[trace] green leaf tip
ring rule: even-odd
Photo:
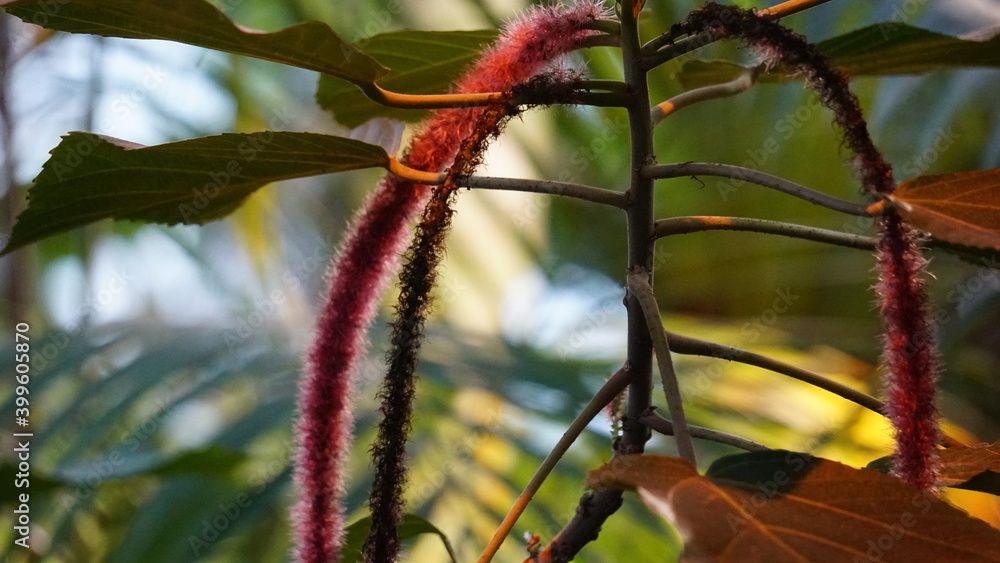
[[[497,39],[497,30],[453,31],[417,31],[408,29],[376,35],[358,42],[359,47],[392,71],[379,84],[387,90],[412,94],[438,94],[447,92],[465,69],[472,64],[484,49]],[[383,106],[365,96],[360,90],[326,75],[321,74],[316,95],[317,104],[332,114],[338,122],[349,127],[356,127],[372,118],[381,116],[408,122],[418,121],[427,115],[427,110],[402,109]]]
[[[27,22],[59,31],[125,38],[168,40],[272,61],[336,76],[357,84],[372,84],[390,71],[374,59],[336,35],[328,25],[313,21],[298,24],[270,33],[251,30],[235,24],[220,10],[205,0],[47,0],[0,0],[0,7]]]
[[[256,133],[230,133],[146,147],[118,139],[85,132],[71,132],[54,148],[29,192],[29,207],[19,216],[3,254],[49,236],[107,218],[123,219],[168,224],[200,224],[221,218],[235,210],[256,190],[273,181],[365,168],[387,167],[390,159],[383,148],[352,139],[312,133],[263,131]]]

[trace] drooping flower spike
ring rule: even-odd
[[[301,497],[292,512],[296,560],[306,562],[337,561],[343,528],[343,510],[339,503],[343,492],[344,455],[350,444],[352,421],[350,410],[353,387],[351,379],[366,348],[365,332],[375,316],[377,302],[408,238],[409,224],[428,197],[429,187],[388,175],[352,222],[329,271],[329,292],[319,320],[299,393],[299,416],[296,429],[295,480]],[[599,1],[591,0],[575,4],[533,9],[505,29],[500,39],[455,86],[458,93],[504,92],[538,74],[561,55],[575,49],[597,32],[587,29],[588,22],[612,17]],[[469,137],[484,109],[478,108],[437,110],[425,123],[400,161],[419,170],[439,172],[451,164],[463,139]]]
[[[935,491],[938,459],[937,445],[941,437],[936,402],[936,381],[940,367],[922,275],[925,262],[916,241],[916,233],[890,208],[881,216],[877,258],[878,281],[877,290],[884,329],[883,363],[887,373],[886,414],[894,426],[896,448],[893,458],[893,472],[899,478],[921,490],[931,492]],[[829,59],[800,35],[749,10],[711,3],[690,14],[686,21],[672,30],[671,35],[707,33],[714,38],[739,37],[758,50],[766,64],[782,64],[800,73],[834,115],[834,120],[843,130],[846,145],[856,154],[853,163],[866,191],[875,196],[889,195],[895,188],[892,170],[872,141],[857,98],[849,89],[849,77],[831,65]]]

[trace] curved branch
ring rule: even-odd
[[[621,23],[614,20],[596,19],[581,25],[581,29],[589,29],[603,32],[610,36],[614,36],[617,42],[621,33]],[[614,45],[617,46],[618,42]]]
[[[778,20],[777,19],[803,11],[830,1],[831,0],[789,0],[781,4],[768,8],[762,9],[756,12],[760,16],[765,17]]]
[[[595,35],[582,40],[578,45],[578,49],[597,47],[616,47],[620,45],[620,38],[617,32],[613,34],[605,34]],[[594,20],[594,24],[615,24],[619,26],[618,29],[620,32],[620,23],[609,20]]]
[[[643,168],[643,174],[650,178],[663,179],[702,175],[728,178],[737,180],[746,181],[790,195],[820,206],[849,215],[862,216],[871,216],[867,204],[851,202],[814,190],[779,177],[739,166],[711,163],[688,162],[679,164],[651,165]]]
[[[446,175],[445,173],[428,172],[411,167],[402,163],[394,157],[389,156],[387,170],[398,177],[425,185],[438,185],[444,182]]]
[[[808,370],[759,354],[733,347],[667,332],[667,337],[673,352],[678,354],[711,357],[758,367],[799,380],[830,392],[869,410],[885,416],[885,404],[873,397]],[[940,445],[947,447],[964,446],[963,441],[942,432]]]
[[[567,105],[575,105],[601,107],[625,107],[628,103],[628,98],[626,94],[615,92],[602,92],[580,91],[572,94],[572,101]],[[531,105],[530,99],[524,103]]]
[[[816,373],[769,357],[742,349],[679,335],[667,332],[667,337],[673,351],[679,354],[695,355],[717,358],[755,366],[787,376],[823,389],[875,412],[883,414],[884,403],[875,398]]]
[[[671,114],[680,109],[699,102],[736,95],[748,90],[754,83],[760,67],[756,66],[747,69],[737,78],[728,82],[693,89],[677,95],[653,107],[651,111],[651,119],[654,126]]]
[[[677,38],[669,32],[656,37],[642,46],[642,54],[650,58],[662,59],[657,62],[656,66],[705,45],[709,44],[708,34],[701,34],[678,41],[673,41]],[[758,15],[776,20],[825,3],[831,0],[791,0],[769,8],[765,8],[757,11]],[[664,46],[668,48],[661,51]]]
[[[486,106],[502,99],[505,95],[500,92],[477,93],[441,94],[427,94],[423,95],[398,93],[386,90],[373,83],[357,85],[368,98],[375,102],[387,107],[410,109],[433,109]]]
[[[629,88],[627,83],[619,80],[601,79],[582,79],[575,84],[581,88],[587,90],[595,90],[611,92],[627,93]]]
[[[359,84],[358,86],[369,99],[385,107],[408,109],[437,109],[471,107],[484,107],[504,98],[504,92],[434,94],[406,94],[386,90],[375,84]],[[574,94],[574,104],[584,105],[620,107],[626,104],[625,98],[617,92],[599,92],[581,91]],[[514,98],[511,103],[515,105],[527,104],[531,105],[537,103],[532,97],[532,93],[528,92],[521,97]]]
[[[628,290],[640,304],[654,348],[662,384],[674,430],[674,436],[680,457],[696,466],[695,454],[683,406],[681,393],[671,357],[669,343],[660,317],[659,308],[649,281],[650,273],[641,267],[633,267],[628,274]]]
[[[691,437],[728,445],[748,451],[770,451],[768,447],[748,439],[713,429],[689,425]],[[640,419],[641,422],[653,430],[669,436],[674,436],[674,424],[653,411]]]
[[[455,181],[461,188],[512,191],[563,196],[624,209],[627,204],[627,199],[624,193],[580,184],[513,178],[472,176]],[[393,174],[411,181],[426,185],[438,185],[444,181],[445,175],[418,170],[403,164],[393,157],[390,157],[387,169]]]
[[[482,177],[472,176],[459,182],[462,188],[515,191],[563,196],[611,206],[622,209],[627,205],[626,196],[620,192],[585,185],[561,182],[493,177]]]
[[[876,243],[875,238],[796,224],[752,218],[707,216],[689,216],[664,219],[654,222],[654,237],[659,238],[674,235],[716,230],[754,232],[790,237],[863,250],[874,251]]]
[[[632,374],[626,364],[609,379],[593,397],[566,430],[556,445],[546,457],[525,488],[519,496],[479,558],[477,563],[488,563],[492,559],[526,507],[561,458],[593,419],[597,415],[621,393],[632,381]]]

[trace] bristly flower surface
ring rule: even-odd
[[[893,210],[888,209],[881,219],[877,258],[879,303],[884,325],[883,361],[887,372],[887,415],[893,424],[896,442],[893,473],[902,480],[924,491],[935,491],[938,460],[937,445],[940,435],[936,396],[936,381],[940,368],[922,276],[926,262],[916,242],[916,235]],[[749,10],[711,3],[690,14],[686,21],[672,30],[671,35],[707,33],[714,38],[739,37],[758,50],[770,65],[780,64],[800,73],[834,115],[834,120],[843,130],[846,145],[855,153],[853,164],[867,192],[878,197],[890,193],[896,188],[892,170],[872,141],[857,98],[849,89],[849,78],[841,71],[833,67],[829,59],[800,35]]]
[[[338,560],[343,526],[343,511],[339,504],[343,490],[344,456],[350,442],[352,426],[350,408],[353,389],[351,377],[366,349],[365,332],[373,319],[376,305],[408,237],[408,226],[428,196],[429,188],[389,175],[356,216],[339,249],[329,274],[329,291],[307,359],[307,365],[299,392],[299,416],[296,427],[295,480],[301,497],[292,512],[296,560],[313,563]],[[544,70],[556,57],[579,47],[583,41],[597,32],[585,28],[590,21],[611,17],[600,2],[590,0],[579,4],[534,9],[506,28],[500,39],[457,84],[457,93],[506,91]],[[441,171],[452,162],[463,138],[470,137],[482,108],[437,110],[423,126],[400,161],[409,166],[427,171]]]

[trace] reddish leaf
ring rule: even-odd
[[[899,213],[913,226],[929,233],[939,239],[956,244],[985,248],[1000,249],[1000,169],[922,176],[901,183],[890,197],[896,203]]]
[[[878,561],[885,562],[937,561],[1000,562],[1000,532],[935,497],[922,494],[897,479],[872,470],[851,468],[836,462],[785,451],[767,451],[728,457],[718,461],[701,477],[688,462],[667,456],[649,455],[622,456],[587,476],[588,487],[618,487],[635,489],[648,506],[672,522],[686,541],[683,562],[744,562]]]
[[[950,447],[941,451],[941,462],[940,479],[943,484],[954,487],[981,491],[1000,495],[1000,442],[992,444],[983,444],[966,447]]]

